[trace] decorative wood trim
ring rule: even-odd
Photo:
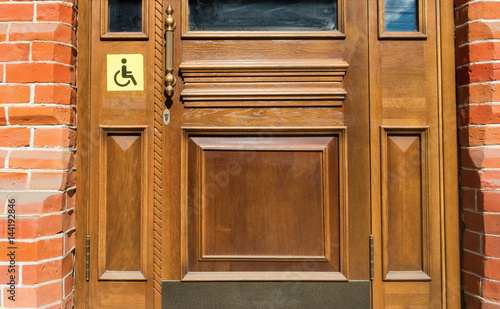
[[[417,0],[417,19],[418,17],[417,26],[418,30],[413,32],[397,31],[385,31],[385,11],[384,4],[385,0],[378,0],[378,27],[379,39],[419,39],[424,40],[427,38],[426,29],[426,0]]]
[[[147,139],[148,126],[105,126],[101,125],[100,136],[99,184],[99,193],[98,230],[98,256],[97,260],[99,280],[129,280],[133,281],[138,280],[142,281],[147,279],[148,249],[148,237],[147,233],[148,227],[148,207],[147,194],[148,190],[147,147],[148,144]],[[141,205],[138,206],[141,208],[141,218],[139,219],[142,225],[141,230],[141,237],[142,243],[141,254],[141,271],[112,271],[106,270],[106,221],[107,197],[106,193],[107,181],[107,146],[106,137],[110,134],[125,134],[136,134],[140,135],[142,156],[143,160],[141,168],[143,172],[141,183]]]
[[[89,295],[89,285],[86,279],[86,236],[89,235],[90,203],[90,161],[89,146],[91,145],[90,134],[90,92],[92,77],[90,71],[91,6],[89,1],[82,1],[78,6],[78,29],[77,33],[78,43],[78,61],[79,63],[77,71],[78,84],[77,99],[77,121],[78,125],[77,132],[77,161],[76,186],[77,190],[76,199],[75,228],[76,232],[75,249],[75,295],[79,295],[74,298],[76,308],[87,308],[87,302]]]
[[[181,163],[181,264],[183,276],[181,280],[186,281],[223,280],[288,280],[292,278],[299,280],[347,280],[348,259],[347,202],[346,182],[347,178],[347,145],[345,127],[323,127],[297,128],[285,127],[281,128],[259,127],[221,127],[217,128],[195,127],[181,127],[182,133]],[[339,238],[340,243],[339,260],[339,272],[322,272],[318,271],[306,272],[257,272],[253,271],[233,272],[194,272],[189,270],[188,253],[188,195],[187,188],[189,187],[187,178],[188,140],[191,135],[212,137],[221,136],[255,135],[262,136],[287,136],[299,134],[309,136],[330,134],[338,136],[338,152]],[[227,261],[254,261],[258,262],[267,261],[295,261],[300,258],[300,261],[327,262],[330,256],[328,223],[325,227],[325,257],[320,256],[308,257],[289,257],[283,256],[271,257],[247,256],[214,257],[200,256],[198,260]],[[328,150],[315,144],[307,145],[312,147],[306,148],[299,145],[288,145],[284,144],[266,148],[283,151],[308,151],[319,150],[323,151],[323,177],[327,180],[330,173],[327,165]],[[237,144],[226,147],[212,147],[202,144],[196,155],[201,158],[203,150],[243,150]],[[330,205],[329,197],[326,193],[323,199],[324,205]],[[260,145],[252,143],[251,150],[257,150],[261,149]],[[199,162],[197,168],[201,171],[203,162]],[[327,215],[329,207],[324,207],[325,216],[330,217]],[[198,179],[198,186],[201,186],[200,179]]]
[[[153,141],[154,145],[153,150],[153,192],[153,284],[155,304],[161,303],[162,260],[163,240],[162,234],[163,232],[163,177],[162,173],[163,167],[163,157],[162,153],[163,147],[163,110],[165,101],[163,80],[164,70],[163,56],[165,44],[164,45],[163,28],[164,21],[163,12],[163,0],[155,0],[155,41],[154,52],[155,56],[154,63],[155,80],[154,81],[154,124]]]
[[[284,61],[190,61],[182,63],[179,68],[184,82],[184,87],[181,93],[181,98],[185,107],[205,107],[284,106],[341,106],[347,93],[342,83],[348,67],[347,61],[339,60],[311,60],[298,62]]]
[[[438,102],[442,108],[439,115],[442,120],[440,124],[441,129],[440,138],[442,142],[440,146],[442,170],[440,177],[440,197],[443,206],[442,213],[444,224],[441,225],[442,241],[441,240],[442,263],[447,266],[442,267],[442,292],[445,308],[459,308],[461,300],[460,279],[460,250],[459,227],[459,207],[457,138],[456,105],[455,62],[454,19],[454,2],[450,0],[437,1],[437,14],[440,18],[437,24],[438,80]]]
[[[381,171],[382,223],[382,269],[383,281],[430,281],[430,236],[429,213],[429,161],[428,156],[429,152],[428,147],[428,126],[414,127],[395,127],[381,126]],[[419,136],[420,142],[420,158],[421,204],[421,246],[422,271],[393,271],[389,269],[388,230],[387,226],[388,218],[388,168],[387,143],[389,136]]]
[[[282,38],[305,39],[330,38],[335,39],[345,39],[345,9],[344,0],[337,0],[337,29],[332,31],[189,31],[189,13],[188,0],[181,0],[181,37],[187,39],[208,39],[212,38],[217,39],[230,39],[261,38],[266,39],[270,38],[277,39]]]
[[[100,15],[101,38],[103,40],[146,40],[149,38],[148,33],[148,24],[149,0],[142,0],[142,32],[109,32],[109,27],[108,0],[100,0],[100,8],[101,17]]]
[[[343,273],[319,272],[188,272],[181,281],[285,281],[348,281],[347,277]]]

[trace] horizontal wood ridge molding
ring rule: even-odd
[[[342,60],[308,60],[297,62],[277,61],[190,61],[180,64],[180,70],[184,83],[184,88],[181,94],[181,99],[186,107],[217,107],[242,106],[341,106],[347,93],[342,82],[348,67],[348,63]]]

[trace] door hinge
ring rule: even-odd
[[[373,240],[373,235],[370,235],[369,239],[370,253],[370,280],[373,280],[374,278],[374,247],[373,243],[374,239]]]
[[[86,240],[86,281],[89,281],[90,271],[89,265],[90,263],[90,237],[91,236],[87,235]]]

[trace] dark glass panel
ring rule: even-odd
[[[337,0],[317,0],[313,1],[303,0],[195,0],[189,0],[189,30],[202,31],[312,31],[317,30],[328,31],[337,29]]]
[[[142,0],[108,0],[109,24],[109,32],[142,32]]]
[[[384,0],[385,30],[388,31],[401,31],[405,32],[418,31],[417,14],[417,0]]]

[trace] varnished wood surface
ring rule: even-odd
[[[331,131],[334,135],[315,135],[315,130],[309,132],[291,128],[279,129],[253,128],[246,134],[256,133],[260,135],[241,135],[245,128],[211,129],[191,129],[186,141],[187,172],[182,174],[188,189],[183,195],[188,205],[184,212],[186,234],[184,250],[182,254],[186,260],[183,280],[211,280],[205,273],[212,273],[212,280],[238,280],[266,280],[289,277],[289,280],[314,279],[313,273],[322,273],[325,280],[345,280],[345,235],[343,227],[345,223],[344,195],[340,181],[344,157],[339,142],[338,129]],[[282,271],[270,277],[262,272]],[[316,132],[328,132],[327,128],[318,128]],[[293,273],[302,270],[300,276]]]
[[[75,295],[74,302],[75,308],[88,308],[89,300],[89,289],[86,279],[86,237],[89,233],[90,189],[90,164],[89,155],[90,141],[91,71],[90,61],[91,57],[90,48],[90,20],[91,14],[90,5],[79,5],[79,21],[77,37],[79,43],[78,50],[78,63],[77,76],[78,80],[77,103],[77,121],[78,125],[77,136],[77,178],[76,185],[78,189],[78,194],[76,195],[75,224],[75,233],[76,237],[75,244]]]
[[[91,249],[91,277],[88,303],[91,308],[145,307],[160,306],[159,297],[153,297],[153,273],[162,275],[154,277],[156,290],[160,289],[158,280],[214,281],[221,280],[333,280],[369,280],[369,254],[367,240],[371,230],[375,237],[375,279],[373,283],[373,307],[400,306],[436,307],[457,302],[456,286],[458,265],[456,222],[456,198],[443,184],[456,184],[456,172],[453,168],[454,148],[442,145],[454,145],[453,72],[452,36],[435,36],[452,29],[452,18],[443,10],[442,30],[435,22],[438,11],[430,4],[426,7],[427,37],[422,40],[378,40],[377,0],[345,2],[345,37],[318,38],[293,35],[287,38],[269,37],[239,38],[205,36],[182,39],[179,28],[174,34],[174,72],[178,80],[173,97],[160,106],[157,101],[162,100],[162,45],[149,32],[149,41],[100,41],[99,0],[93,6],[92,24],[85,25],[85,13],[90,20],[90,3],[82,3],[80,33],[86,29],[93,35],[90,41],[81,36],[79,80],[88,80],[92,76],[91,97],[79,89],[79,131],[88,119],[89,149],[79,143],[79,159],[88,162],[89,176],[78,177],[83,189],[88,182],[89,199],[79,197],[79,205],[91,205],[89,215],[77,217],[80,227],[88,221],[92,248],[96,248],[98,231],[103,228],[95,222],[100,190],[96,176],[101,162],[93,154],[100,149],[99,127],[142,126],[153,127],[145,137],[148,142],[145,158],[147,214],[146,227],[146,282],[119,282],[120,276],[110,271],[117,281],[97,281],[97,249]],[[241,156],[232,150],[199,149],[195,147],[186,158],[181,153],[184,129],[198,127],[189,134],[213,128],[209,135],[224,127],[222,135],[240,134],[254,128],[269,128],[289,134],[291,126],[303,131],[332,126],[345,128],[337,153],[339,166],[327,166],[322,177],[338,168],[338,185],[339,221],[340,264],[333,271],[316,272],[303,263],[299,270],[289,271],[276,264],[275,271],[264,272],[249,261],[239,270],[230,267],[236,249],[226,244],[225,250],[216,246],[222,241],[214,241],[206,260],[222,258],[227,266],[209,266],[199,271],[189,271],[187,243],[189,218],[183,211],[190,201],[185,192],[201,187],[204,182],[202,175],[203,153],[227,152],[219,160]],[[428,189],[429,209],[428,236],[430,252],[428,278],[421,277],[412,268],[417,262],[397,266],[400,275],[408,279],[404,283],[382,281],[381,146],[380,126],[411,127],[428,127]],[[105,93],[105,53],[143,53],[147,69],[145,91],[134,93]],[[314,96],[300,100],[298,96],[278,97],[276,90],[299,88],[316,95],[323,85],[331,93],[332,89],[342,90],[333,100]],[[219,206],[212,200],[212,213],[224,208],[223,217],[207,219],[212,227],[226,226],[242,218],[231,217],[231,208]],[[150,2],[149,28],[161,33],[161,4]],[[250,254],[250,258],[265,259],[279,255],[264,244]],[[85,292],[83,259],[77,254],[77,290]],[[282,259],[311,257],[299,251],[290,251],[279,242],[274,250],[283,251]],[[167,127],[160,124],[163,107],[171,109],[171,124]],[[318,63],[348,63],[341,70],[320,69]],[[89,47],[92,41],[90,70],[85,71],[85,41]],[[182,22],[180,0],[167,3],[173,5],[177,22]],[[77,236],[77,249],[83,252],[85,234]],[[199,93],[181,99],[182,89]],[[198,162],[190,173],[182,174],[193,160]],[[81,104],[92,105],[90,116]],[[286,152],[285,157],[302,150],[296,148]],[[247,175],[258,175],[243,164]],[[264,63],[279,63],[280,71]],[[220,100],[221,95],[233,92],[234,96]],[[408,187],[419,181],[413,179],[402,186]],[[280,230],[276,229],[268,239],[279,236]],[[190,188],[183,180],[190,177],[193,181]],[[271,153],[279,159],[283,149]],[[88,301],[77,296],[77,305]],[[265,98],[257,96],[259,92],[267,92]],[[274,172],[261,169],[260,175]],[[444,8],[450,1],[439,2]],[[226,196],[236,196],[228,189]],[[249,190],[266,191],[267,187]],[[441,166],[445,172],[436,175]],[[301,200],[313,191],[303,193]],[[260,143],[262,150],[270,146]],[[182,77],[178,72],[184,66]],[[260,224],[272,222],[264,219]]]
[[[440,24],[436,24],[436,16],[440,11],[434,4],[427,2],[422,16],[426,21],[427,37],[421,36],[415,41],[411,34],[396,40],[381,40],[377,39],[378,26],[376,13],[378,1],[369,1],[370,21],[370,82],[371,88],[370,107],[372,135],[371,147],[372,159],[372,228],[375,246],[375,271],[373,285],[373,308],[395,307],[454,308],[457,302],[447,297],[445,270],[449,267],[457,267],[458,254],[450,266],[444,257],[449,254],[440,245],[456,237],[456,230],[450,234],[444,234],[447,219],[443,211],[450,204],[444,204],[442,199],[446,190],[443,186],[444,179],[440,172],[444,161],[456,158],[449,152],[443,152],[443,145],[451,141],[443,138],[441,134],[450,128],[443,128],[443,119],[440,110],[446,106],[451,110],[451,103],[442,101],[439,97],[441,92],[453,92],[450,79],[441,80]],[[409,211],[407,202],[401,192],[395,197],[384,195],[384,188],[388,188],[388,181],[385,175],[389,162],[384,168],[384,157],[387,149],[384,145],[384,134],[378,134],[381,128],[393,127],[393,133],[408,138],[420,136],[411,134],[412,127],[427,127],[425,133],[428,145],[422,144],[422,149],[419,166],[421,173],[420,180],[410,176],[399,184],[398,190],[419,195],[420,203],[420,222],[417,214],[400,217],[387,217],[388,202],[402,207],[401,211]],[[384,255],[390,246],[390,237],[397,237],[407,258],[396,263],[402,271],[385,271],[390,264]],[[392,220],[404,230],[403,235],[384,237],[385,227],[390,226]],[[408,160],[415,161],[419,160],[408,158],[402,153],[392,159],[392,165]],[[416,243],[417,248],[410,248],[406,241]],[[411,233],[415,223],[420,223],[420,228]],[[412,220],[411,227],[403,228],[411,223],[407,220]],[[415,204],[411,208],[417,209],[419,205]]]

